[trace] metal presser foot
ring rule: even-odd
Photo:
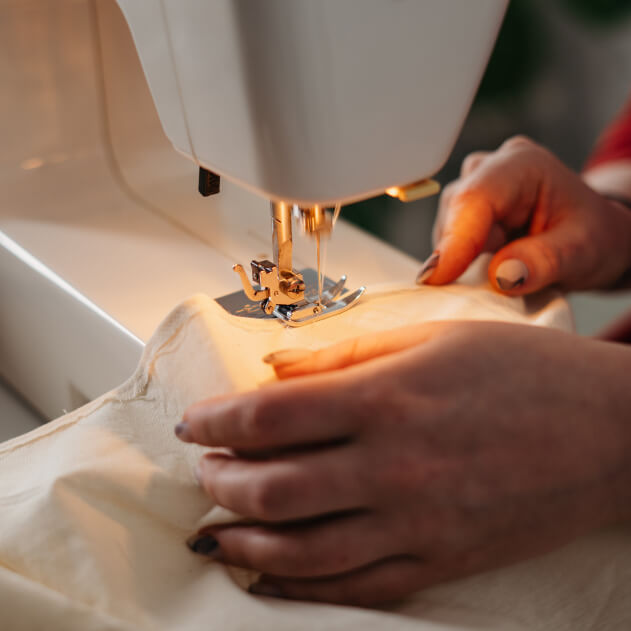
[[[252,277],[258,288],[251,286],[242,265],[237,264],[232,267],[240,276],[244,292],[250,301],[259,303],[261,309],[265,314],[275,316],[293,328],[324,319],[343,312],[355,304],[364,292],[364,287],[343,294],[347,276],[343,276],[335,283],[326,283],[323,289],[321,301],[318,301],[318,292],[312,286],[307,290],[302,273],[280,271],[271,261],[252,261]],[[313,270],[305,270],[304,275],[314,276]],[[233,312],[238,315],[247,315],[238,311]]]
[[[292,216],[296,216],[302,224],[304,231],[317,239],[318,267],[320,267],[320,238],[330,233],[333,223],[330,211],[320,206],[302,208],[283,202],[271,202],[273,260],[251,260],[253,287],[248,279],[242,265],[236,264],[232,269],[239,274],[245,295],[249,301],[244,301],[242,291],[216,300],[230,313],[249,318],[274,316],[290,326],[297,327],[341,313],[354,305],[365,291],[364,287],[344,294],[346,275],[335,283],[326,279],[321,288],[321,297],[318,290],[319,282],[318,274],[312,270],[294,271],[292,264]]]

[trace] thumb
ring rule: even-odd
[[[578,245],[580,242],[571,227],[566,224],[548,230],[539,234],[525,237],[512,242],[496,253],[489,266],[489,280],[498,291],[515,296],[529,294],[554,284],[573,285],[578,272],[585,267],[587,253]]]
[[[264,357],[263,361],[273,367],[277,375],[281,379],[337,370],[341,369],[406,349],[431,339],[445,323],[434,322],[430,323],[412,325],[389,331],[366,335],[339,343],[317,351],[294,349],[283,350],[272,353]]]

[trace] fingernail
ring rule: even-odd
[[[505,291],[514,289],[523,285],[526,281],[528,277],[528,268],[523,262],[517,259],[508,259],[501,263],[496,270],[496,278],[499,288]]]
[[[174,430],[177,437],[184,442],[192,442],[192,437],[189,425],[186,422],[182,421],[175,426]]]
[[[251,594],[272,597],[278,598],[282,598],[283,594],[279,587],[268,583],[260,582],[256,582],[249,586],[248,590]]]
[[[221,558],[221,550],[217,541],[214,537],[206,534],[204,535],[197,534],[190,537],[187,541],[187,545],[194,553],[212,558],[218,560]]]
[[[432,274],[438,265],[440,256],[439,252],[436,251],[430,255],[422,265],[416,279],[416,283],[420,285],[424,283]]]
[[[294,364],[307,359],[313,355],[314,351],[306,349],[288,349],[271,353],[263,357],[263,362],[270,365],[275,366]]]

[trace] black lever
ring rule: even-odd
[[[220,193],[220,177],[219,175],[200,166],[199,173],[199,178],[198,189],[200,194],[205,197],[215,194]]]

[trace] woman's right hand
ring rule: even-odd
[[[496,152],[479,152],[469,155],[463,163],[460,178],[446,187],[441,198],[439,212],[434,231],[435,252],[432,275],[424,274],[424,283],[442,285],[456,280],[482,251],[496,251],[489,267],[489,280],[497,290],[510,295],[527,294],[553,284],[567,290],[602,289],[614,286],[631,267],[631,213],[626,207],[599,194],[543,147],[524,137],[516,137],[506,141]]]

